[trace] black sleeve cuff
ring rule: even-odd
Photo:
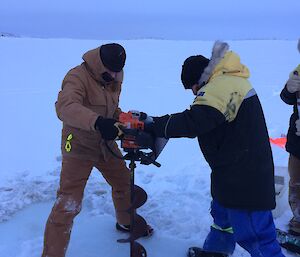
[[[157,137],[166,137],[165,132],[166,126],[168,122],[169,118],[170,120],[170,115],[163,115],[165,116],[157,117],[153,117],[154,122],[153,124],[153,128],[154,132]]]
[[[286,104],[293,105],[297,103],[296,93],[292,93],[288,92],[286,85],[285,86],[281,92],[280,96],[281,98]]]

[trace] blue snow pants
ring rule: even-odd
[[[203,248],[204,250],[228,254],[232,254],[235,248],[235,244],[238,243],[243,248],[250,253],[252,257],[284,257],[281,251],[281,248],[276,239],[276,232],[271,211],[250,211],[226,208],[221,205],[217,201],[213,200],[211,204],[211,212],[214,222],[208,235],[204,243]]]

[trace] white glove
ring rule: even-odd
[[[297,119],[295,123],[296,127],[296,133],[294,133],[298,136],[300,136],[300,119]]]
[[[287,87],[286,85],[288,92],[293,93],[298,92],[296,91],[300,91],[300,76],[298,75],[293,74],[293,76],[292,74],[287,82]]]

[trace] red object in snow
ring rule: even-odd
[[[279,138],[269,138],[270,142],[275,145],[282,148],[285,148],[286,142],[287,141],[286,137],[281,137]]]

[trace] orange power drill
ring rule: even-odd
[[[139,149],[148,149],[148,148],[152,149],[154,143],[152,136],[148,133],[144,132],[144,126],[145,122],[149,122],[149,119],[153,118],[149,117],[144,113],[136,111],[130,111],[126,113],[122,112],[119,116],[119,122],[122,123],[122,130],[124,134],[121,140],[121,147],[127,152],[132,150]]]

